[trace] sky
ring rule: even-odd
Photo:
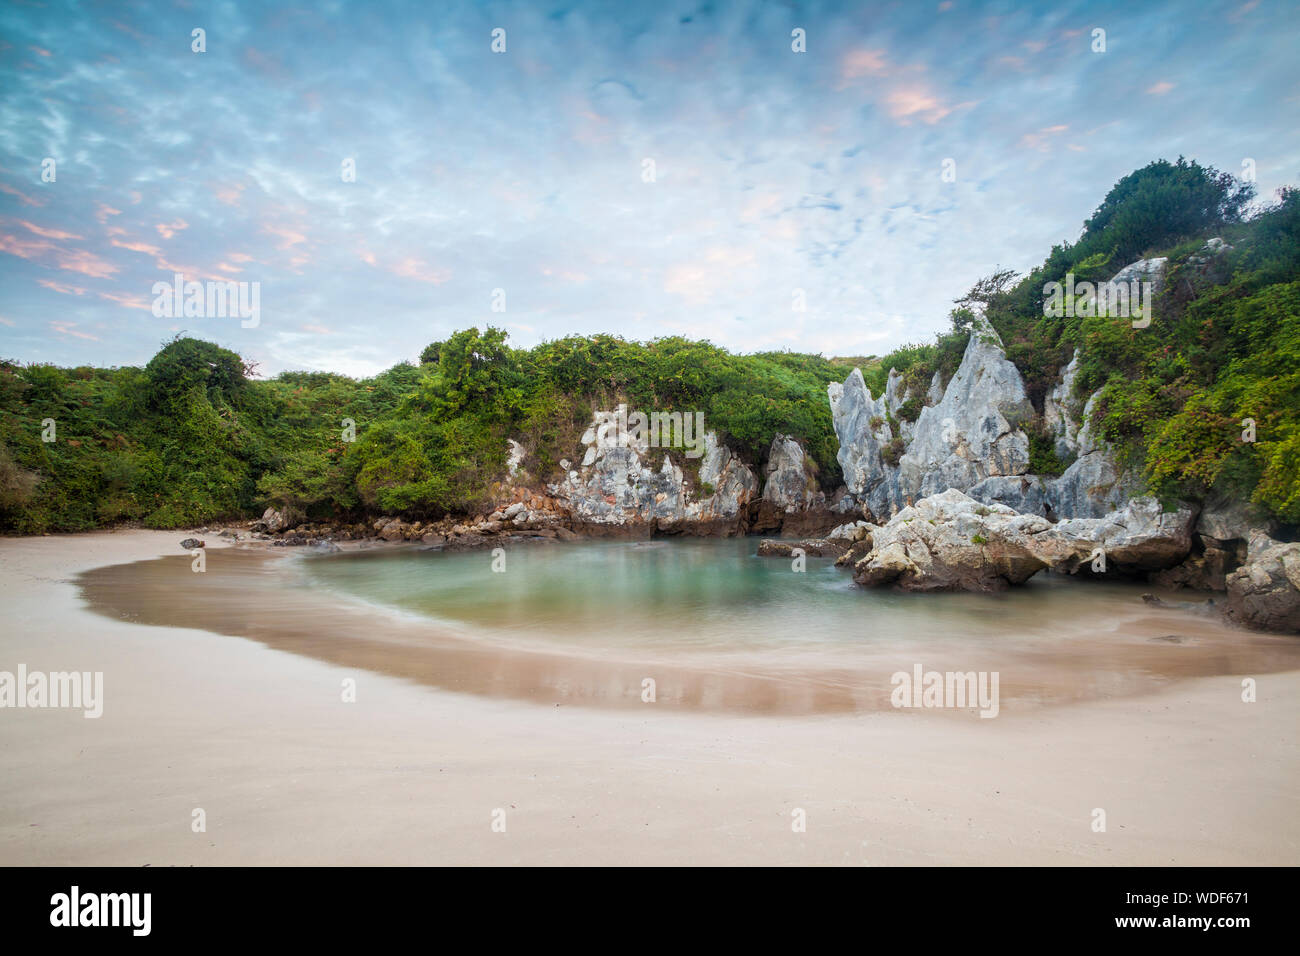
[[[1077,240],[1085,220],[1117,179],[1155,159],[1186,156],[1240,176],[1253,172],[1261,199],[1300,179],[1300,5],[1292,0],[1208,2],[591,3],[71,3],[4,0],[0,7],[0,358],[65,365],[141,365],[181,331],[234,348],[267,375],[294,368],[372,375],[465,327],[502,326],[518,348],[572,334],[612,333],[638,340],[677,334],[745,352],[779,349],[837,355],[876,355],[947,329],[952,301],[999,265],[1027,272],[1058,242]],[[231,316],[155,316],[155,282],[257,282],[260,310],[255,328]]]

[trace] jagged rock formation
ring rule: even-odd
[[[796,535],[820,534],[841,521],[842,516],[833,512],[818,484],[814,464],[797,440],[787,435],[776,435],[770,448],[762,497],[752,512],[749,530],[754,532],[775,531]]]
[[[1077,354],[1062,371],[1060,380],[1044,399],[1043,417],[1060,458],[1073,461],[1058,478],[1029,475],[1029,439],[1020,426],[1034,415],[1018,370],[1006,357],[1000,338],[984,317],[978,315],[962,363],[944,388],[936,373],[915,423],[898,422],[898,408],[910,397],[901,393],[901,377],[891,369],[884,395],[874,398],[857,369],[828,389],[834,427],[840,442],[839,460],[850,497],[845,506],[858,505],[880,521],[919,499],[953,487],[981,501],[1051,518],[1101,518],[1123,506],[1135,491],[1131,478],[1121,472],[1109,447],[1093,433],[1088,421],[1098,398],[1094,392],[1079,411],[1074,392],[1079,365]],[[1151,282],[1153,295],[1164,282],[1166,259],[1136,261],[1118,272],[1102,289],[1112,302],[1111,291],[1132,282]]]
[[[926,397],[935,403],[922,408],[914,423],[902,423],[896,436],[891,420],[908,396],[899,394],[899,377],[891,370],[885,394],[874,400],[857,368],[841,383],[828,388],[834,426],[841,445],[838,457],[849,493],[874,516],[887,517],[916,500],[950,488],[968,490],[988,478],[1025,475],[1029,462],[1029,439],[1018,426],[1033,414],[1019,371],[1006,357],[996,331],[980,316],[974,328],[961,363],[946,388],[940,389],[937,372]]]
[[[776,509],[789,514],[814,507],[825,507],[825,498],[808,466],[803,448],[792,436],[778,434],[773,440],[766,469],[766,478],[762,498]]]
[[[704,437],[704,452],[698,472],[698,484],[692,487],[669,451],[656,469],[644,461],[650,451],[646,437],[615,430],[612,434],[599,427],[599,417],[583,438],[588,447],[581,465],[570,470],[560,482],[547,486],[550,493],[567,513],[573,526],[588,533],[648,536],[656,531],[734,534],[743,532],[748,505],[758,497],[759,483],[754,473],[709,431]],[[713,488],[710,494],[701,493],[707,487]]]

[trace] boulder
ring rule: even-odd
[[[299,525],[305,520],[305,516],[300,510],[286,505],[283,509],[267,508],[259,521],[254,523],[259,529],[271,533],[280,533],[291,530]]]
[[[1127,574],[1163,570],[1181,564],[1192,550],[1191,530],[1195,515],[1191,508],[1184,506],[1173,512],[1165,512],[1158,500],[1148,497],[1131,499],[1123,508],[1099,519],[1081,518],[1063,520],[1055,526],[1054,535],[1077,543],[1080,557],[1077,563],[1054,564],[1055,569],[1073,573],[1085,563],[1091,568],[1094,553],[1099,549],[1104,552],[1107,573]]]
[[[1019,514],[1002,505],[985,505],[951,488],[904,509],[872,534],[872,549],[854,565],[854,581],[865,586],[891,585],[907,591],[997,591],[1022,582],[1049,565],[1035,537],[1050,533],[1052,526],[1045,518]]]
[[[180,541],[180,546],[187,551],[206,547],[205,546],[205,542],[195,538],[188,538]]]
[[[758,547],[757,555],[763,557],[792,557],[795,549],[803,550],[805,556],[818,557],[839,557],[849,549],[844,541],[835,541],[824,539],[805,539],[801,540],[781,539],[762,539]]]
[[[908,591],[951,590],[994,591],[1022,583],[1044,567],[1067,573],[1129,574],[1170,568],[1182,562],[1190,552],[1193,512],[1187,508],[1166,514],[1154,498],[1133,499],[1125,508],[1099,519],[1073,519],[1053,524],[1042,516],[1019,513],[1006,505],[982,503],[952,488],[900,511],[886,525],[871,532],[871,549],[854,563],[854,580],[865,586],[892,585]]]
[[[1020,513],[1034,514],[1045,517],[1054,517],[1055,513],[1051,501],[1051,486],[1043,477],[1034,475],[994,476],[987,478],[970,488],[967,493],[972,498],[985,504],[1000,504]]]
[[[872,531],[878,527],[864,520],[846,523],[833,528],[825,537],[831,540],[841,539],[848,543],[853,543],[865,539],[869,539]]]
[[[1283,543],[1274,540],[1261,531],[1255,531],[1249,540],[1246,563],[1227,576],[1227,614],[1230,619],[1254,629],[1300,633],[1300,542]]]

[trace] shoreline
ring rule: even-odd
[[[1241,703],[1240,675],[1188,679],[1138,697],[1064,704],[995,720],[932,719],[932,714],[868,713],[765,718],[723,713],[547,706],[446,691],[191,628],[163,628],[106,618],[85,608],[72,577],[85,571],[177,553],[176,531],[110,531],[0,541],[0,580],[7,594],[9,632],[0,642],[0,670],[24,661],[31,669],[105,671],[106,705],[98,721],[67,711],[0,710],[0,864],[577,863],[961,864],[1294,864],[1300,861],[1294,782],[1300,772],[1300,670],[1259,675],[1257,703]],[[1091,832],[1091,810],[1107,809],[1109,833]],[[791,833],[793,808],[808,810],[808,833]],[[357,703],[339,702],[344,678],[357,680]],[[207,813],[207,833],[190,831],[193,808]],[[506,809],[507,833],[491,832],[491,813]]]

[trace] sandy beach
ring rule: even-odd
[[[197,628],[151,626],[89,612],[73,577],[91,569],[179,554],[177,532],[121,531],[52,537],[0,539],[0,582],[5,604],[0,670],[104,672],[104,715],[87,720],[78,709],[0,709],[0,863],[61,865],[402,864],[951,864],[1144,865],[1295,864],[1300,862],[1300,818],[1295,782],[1300,769],[1300,671],[1180,679],[1156,693],[1044,707],[987,720],[890,711],[796,717],[557,705],[457,692]],[[1243,676],[1258,678],[1258,701],[1241,702]],[[340,688],[348,678],[356,680],[356,703],[342,703]],[[791,832],[795,809],[806,811],[806,832]],[[196,807],[206,814],[206,833],[190,828]],[[1106,810],[1106,832],[1092,830],[1095,808]],[[504,810],[505,832],[493,831],[494,812]]]

